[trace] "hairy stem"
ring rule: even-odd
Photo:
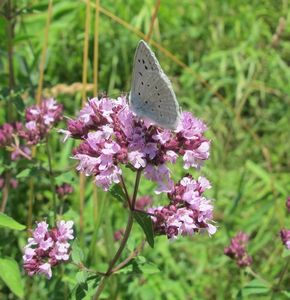
[[[103,277],[98,287],[93,299],[97,300],[101,294],[104,288],[106,283],[110,276],[113,272],[114,267],[116,263],[120,257],[125,247],[130,235],[133,224],[134,218],[134,208],[140,181],[142,171],[138,169],[136,176],[133,195],[132,199],[132,203],[127,222],[126,228],[120,245],[116,253],[110,263],[106,272],[106,276]],[[125,187],[125,183],[123,182],[123,183]]]
[[[145,240],[142,241],[142,242],[130,255],[123,261],[112,270],[112,273],[114,273],[121,269],[122,268],[126,265],[141,252],[145,244]]]

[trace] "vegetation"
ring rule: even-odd
[[[218,230],[211,238],[206,234],[182,237],[171,243],[166,236],[155,236],[154,248],[142,242],[145,238],[144,231],[135,224],[119,263],[137,251],[139,255],[110,277],[100,298],[108,299],[290,299],[288,264],[289,252],[282,243],[278,232],[283,228],[290,229],[289,213],[284,203],[290,194],[290,95],[290,34],[288,1],[263,0],[257,1],[172,0],[161,2],[151,35],[151,44],[165,72],[173,83],[174,89],[183,111],[190,111],[209,126],[206,135],[211,141],[211,156],[200,171],[190,171],[194,177],[205,176],[211,181],[212,189],[206,192],[207,197],[214,199],[214,217]],[[91,275],[90,270],[105,272],[120,243],[114,239],[114,233],[125,227],[128,213],[112,194],[94,188],[91,177],[86,179],[84,188],[82,178],[75,170],[76,161],[72,159],[72,150],[77,144],[72,139],[64,143],[58,129],[67,129],[65,117],[33,150],[33,159],[11,160],[8,150],[2,147],[0,173],[4,181],[13,178],[18,181],[17,189],[4,184],[0,192],[2,199],[0,221],[0,299],[90,299],[95,294],[101,275]],[[48,1],[38,0],[0,1],[0,125],[25,118],[24,108],[36,104],[41,92],[44,98],[55,97],[64,107],[64,116],[74,119],[87,97],[93,97],[94,59],[94,31],[95,1],[90,1],[90,21],[87,14],[85,1],[66,1],[54,0],[50,24],[47,23]],[[137,42],[149,32],[156,4],[154,0],[138,1],[124,1],[102,0],[100,4],[98,70],[98,95],[106,94],[113,98],[130,91],[133,58]],[[55,211],[59,219],[73,220],[76,239],[73,244],[73,263],[64,264],[55,268],[53,277],[49,280],[42,276],[27,277],[22,267],[22,255],[29,231],[37,221],[45,220],[53,226]],[[248,253],[254,258],[251,267],[240,268],[224,254],[224,248],[228,246],[232,237],[242,230],[249,235]],[[154,184],[142,178],[137,196],[151,195],[155,206],[162,205],[167,197],[153,194]],[[72,184],[74,191],[65,198],[56,197],[53,187],[65,183]],[[177,181],[186,174],[181,162],[172,167],[173,178]],[[83,75],[83,67],[86,62],[83,53],[84,39],[88,37],[87,83]],[[133,193],[134,175],[126,168],[124,177],[129,188],[129,194]],[[86,20],[90,26],[89,35],[85,33]],[[79,202],[84,192],[84,206]],[[45,32],[49,33],[45,48]]]

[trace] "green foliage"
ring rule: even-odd
[[[13,293],[21,299],[24,295],[24,285],[19,268],[17,263],[14,259],[10,258],[0,258],[0,271],[1,269],[0,276],[1,278]]]
[[[151,217],[148,214],[141,211],[134,211],[134,217],[137,222],[145,233],[148,244],[153,248],[154,248],[154,238],[153,225]]]
[[[24,230],[25,228],[25,226],[19,223],[15,220],[12,218],[8,216],[3,213],[0,213],[0,227],[4,227],[15,230]]]
[[[126,198],[126,197],[120,185],[116,184],[112,186],[109,191],[110,193],[113,197],[114,198],[121,202],[124,202]]]
[[[241,270],[223,254],[223,249],[237,231],[243,230],[250,234],[249,252],[253,257],[253,270],[269,283],[276,284],[289,256],[289,251],[283,250],[278,231],[283,227],[290,229],[289,215],[285,209],[285,200],[290,194],[289,176],[290,168],[290,133],[289,129],[290,111],[290,51],[289,2],[276,0],[182,1],[162,1],[152,38],[186,64],[190,69],[183,69],[163,53],[154,48],[162,66],[172,82],[183,111],[189,110],[208,124],[209,129],[207,135],[212,141],[211,156],[201,171],[192,171],[193,176],[205,175],[212,182],[212,189],[206,194],[214,199],[214,213],[219,231],[212,237],[201,235],[169,242],[166,237],[158,236],[153,241],[152,224],[145,213],[133,213],[142,230],[135,226],[129,240],[130,245],[123,255],[123,260],[136,248],[145,235],[151,248],[146,245],[141,253],[148,261],[136,257],[111,277],[102,297],[110,299],[181,299],[270,299],[272,291],[252,275]],[[10,162],[4,149],[0,152],[1,174],[8,170],[19,182],[18,188],[10,189],[5,214],[0,215],[1,235],[0,242],[0,299],[23,297],[31,300],[46,299],[91,299],[100,279],[74,266],[83,264],[90,269],[105,272],[120,242],[113,239],[113,233],[123,228],[128,214],[123,208],[125,196],[118,184],[110,190],[111,198],[98,189],[95,203],[91,180],[87,179],[85,194],[83,239],[72,245],[72,263],[54,269],[50,282],[43,277],[30,279],[18,270],[27,236],[22,231],[27,222],[30,193],[30,182],[34,183],[32,222],[46,218],[52,220],[52,196],[44,147],[37,148],[37,161],[26,162],[22,161]],[[7,56],[7,21],[4,17],[5,5],[0,5],[0,65],[0,125],[8,120],[9,110],[13,110],[13,121],[24,116],[24,106],[34,104],[39,76],[39,69],[47,12],[47,1],[13,0],[17,15],[13,43],[13,65],[15,84],[13,91],[9,92],[9,70]],[[85,1],[54,0],[44,78],[44,95],[49,96],[54,85],[81,82],[85,15]],[[101,12],[100,16],[99,57],[99,94],[106,93],[113,97],[130,90],[131,75],[133,56],[139,37]],[[75,161],[70,158],[74,144],[71,140],[64,144],[60,140],[60,136],[55,129],[50,138],[53,160],[53,171],[57,185],[69,181],[76,191],[66,199],[57,201],[58,212],[63,218],[74,220],[76,234],[80,236],[79,201],[79,177],[74,173]],[[137,1],[102,0],[100,5],[145,34],[149,29],[155,0]],[[65,116],[73,117],[80,107],[81,90],[68,92],[60,89],[56,98],[64,105]],[[153,185],[142,178],[138,196],[149,194],[154,197],[154,206],[163,205],[166,196],[153,196]],[[289,299],[289,272],[286,272],[275,299]],[[93,39],[93,19],[90,27],[88,79],[92,83]],[[276,46],[271,42],[282,16],[286,24]],[[124,176],[132,196],[134,179],[128,170],[124,170]],[[176,181],[186,172],[180,164],[171,171]],[[201,83],[200,76],[208,81],[210,88]],[[218,92],[221,96],[219,100],[213,92]],[[65,121],[58,127],[65,129]]]
[[[72,250],[71,255],[72,261],[76,264],[82,263],[84,260],[84,254],[81,248],[79,247],[78,242],[79,241],[75,240],[72,245]]]

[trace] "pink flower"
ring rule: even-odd
[[[92,175],[93,174],[99,160],[98,158],[92,157],[90,155],[82,154],[77,154],[72,158],[79,160],[79,165],[77,166],[77,170],[82,172],[85,173],[86,176]]]
[[[38,268],[38,273],[40,274],[44,274],[49,280],[52,276],[52,274],[51,265],[48,263],[43,263],[45,264],[41,264]]]
[[[32,234],[32,237],[28,239],[28,242],[24,249],[24,253],[23,257],[24,263],[24,268],[28,275],[32,276],[36,274],[44,274],[49,280],[52,276],[52,272],[51,268],[59,264],[60,262],[69,260],[70,254],[70,245],[68,241],[74,239],[73,232],[73,221],[57,221],[57,227],[50,230],[48,228],[48,224],[44,221],[38,223],[35,229]]]
[[[146,162],[144,153],[142,153],[138,151],[133,151],[128,154],[128,158],[132,165],[137,169],[144,168],[146,166]]]
[[[121,169],[120,169],[116,166],[111,166],[111,167],[105,170],[100,172],[95,178],[96,185],[101,187],[106,191],[108,190],[113,183],[118,183],[120,182],[119,175],[123,174],[122,173]]]
[[[71,240],[74,238],[73,233],[73,221],[64,221],[62,220],[57,222],[57,227],[58,231],[57,238],[58,241],[63,242],[61,241]]]
[[[182,114],[181,122],[175,132],[157,127],[153,123],[142,120],[131,111],[125,97],[120,97],[116,100],[104,97],[100,99],[95,98],[91,99],[85,107],[81,110],[77,119],[68,121],[67,130],[64,130],[65,138],[73,138],[81,140],[80,145],[75,149],[73,158],[79,160],[78,171],[83,172],[88,176],[91,175],[95,177],[96,184],[102,187],[105,191],[115,182],[119,182],[118,177],[121,172],[120,165],[128,166],[136,170],[141,169],[145,169],[145,176],[158,184],[155,192],[170,192],[173,186],[173,182],[167,164],[175,164],[179,156],[183,156],[185,169],[189,169],[190,167],[199,168],[204,160],[208,159],[210,143],[203,135],[206,128],[203,122],[193,117],[190,113],[186,112]]]
[[[175,239],[179,236],[193,235],[198,232],[207,231],[210,236],[216,232],[216,228],[212,223],[212,215],[213,207],[210,200],[207,199],[202,195],[206,188],[210,188],[210,185],[206,178],[200,176],[197,181],[188,175],[183,178],[176,184],[172,188],[168,195],[170,201],[168,205],[148,209],[149,213],[153,214],[152,219],[154,223],[154,230],[156,234],[165,234],[170,239]]]
[[[38,144],[48,134],[52,127],[60,121],[62,117],[62,105],[58,104],[54,99],[45,99],[39,106],[34,105],[26,108],[25,115],[25,121],[23,124],[19,122],[9,124],[7,123],[0,127],[0,147],[7,147],[11,154],[11,160],[16,160],[22,158],[30,159],[31,152],[30,148],[34,145]]]

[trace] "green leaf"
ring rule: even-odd
[[[88,290],[88,286],[87,283],[82,283],[78,285],[75,292],[75,298],[76,300],[80,300],[84,298],[85,297]]]
[[[290,292],[286,291],[282,291],[282,293],[288,298],[286,299],[290,299]]]
[[[154,264],[149,262],[149,264],[147,261],[147,263],[140,265],[138,265],[138,266],[140,270],[143,274],[155,274],[160,272],[160,269]]]
[[[22,280],[20,271],[17,263],[14,259],[10,258],[0,258],[0,267],[1,273],[0,271],[0,276],[5,283],[13,293],[17,296],[21,298],[24,296],[24,285]]]
[[[118,274],[149,274],[147,275],[155,274],[160,272],[159,268],[154,264],[150,262],[144,262],[144,260],[140,261],[138,257],[134,259],[133,259],[126,265],[115,273]]]
[[[112,186],[109,190],[110,194],[116,199],[121,202],[125,202],[123,201],[127,198],[126,197],[120,185],[118,184],[116,184]]]
[[[145,233],[148,244],[153,248],[154,246],[154,236],[152,219],[151,218],[147,213],[138,211],[134,211],[133,214],[135,219],[139,225],[140,225],[144,232]]]
[[[243,287],[242,292],[242,293],[244,297],[246,296],[260,294],[264,294],[269,293],[270,289],[265,283],[257,279],[254,279],[245,286]]]
[[[25,169],[23,170],[19,173],[17,174],[16,178],[23,178],[28,177],[31,173],[31,169]]]
[[[88,275],[86,271],[79,271],[78,273],[77,271],[76,277],[77,281],[79,284],[84,283],[86,282]]]
[[[77,242],[77,240],[75,240],[72,245],[72,250],[71,255],[73,262],[77,264],[81,263],[84,259],[84,254],[82,250],[79,246]]]
[[[13,102],[12,100],[13,104],[17,107],[16,108],[19,112],[23,112],[25,107],[24,103],[22,99],[18,94],[13,100]]]
[[[0,227],[6,227],[15,230],[23,230],[27,227],[23,225],[22,225],[12,218],[8,216],[3,213],[0,213]]]

